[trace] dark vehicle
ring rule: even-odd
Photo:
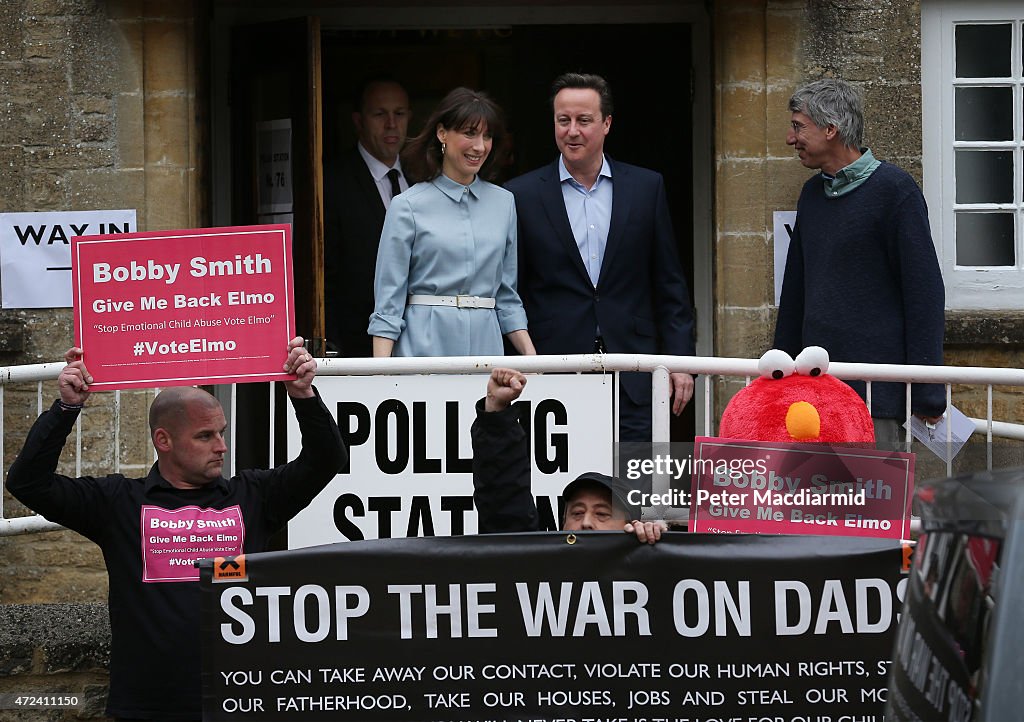
[[[1003,722],[1024,717],[1024,524],[1024,468],[980,473],[927,482],[918,487],[916,497],[923,528],[914,553],[907,592],[894,650],[885,715],[886,720],[922,720]]]

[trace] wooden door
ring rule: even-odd
[[[259,128],[270,121],[288,121],[291,129],[290,170],[295,303],[297,333],[307,339],[307,347],[317,356],[324,356],[323,254],[324,242],[323,214],[320,21],[311,17],[236,27],[232,32],[230,99],[232,138],[232,224],[243,225],[275,221],[260,204],[261,184],[280,183],[285,178],[269,176],[259,157]]]
[[[261,184],[287,182],[290,192],[296,330],[314,355],[324,356],[323,254],[324,242],[323,214],[320,23],[318,18],[300,18],[232,28],[231,36],[229,98],[231,137],[231,224],[246,225],[282,221],[280,206],[273,215],[261,203]],[[236,389],[234,448],[234,469],[265,468],[284,461],[287,456],[284,412],[287,406],[282,386],[276,383],[275,449],[268,448],[270,423],[267,384],[239,384]],[[267,165],[260,160],[260,131],[273,121],[290,127],[288,172],[267,178]],[[271,540],[270,548],[286,548],[283,532]]]

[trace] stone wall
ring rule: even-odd
[[[207,128],[203,82],[207,3],[199,1],[161,2],[154,0],[6,0],[0,4],[0,138],[0,212],[136,209],[140,231],[208,225],[205,155]],[[0,604],[104,600],[107,578],[96,546],[69,532],[49,532],[17,537],[0,537]],[[121,422],[117,435],[112,432],[113,393],[94,395],[83,417],[83,474],[112,470],[118,458],[122,473],[143,475],[153,460],[144,418],[149,393],[120,394]],[[0,309],[0,366],[59,361],[73,341],[70,309]],[[35,384],[5,387],[3,467],[6,471],[39,407]],[[4,492],[4,517],[20,516],[26,512]],[[41,402],[47,406],[56,395],[55,383],[44,383]]]
[[[110,632],[106,606],[81,604],[26,605],[0,606],[0,694],[76,695],[80,703],[73,709],[2,710],[2,718],[8,722],[61,722],[73,720],[103,720],[109,682]]]
[[[715,142],[716,169],[714,263],[716,307],[715,330],[715,355],[728,357],[757,358],[770,347],[774,329],[773,254],[772,224],[774,210],[793,210],[800,187],[808,175],[785,142],[789,118],[787,100],[804,74],[802,49],[807,31],[804,0],[749,0],[714,4]],[[716,417],[741,382],[719,382]]]

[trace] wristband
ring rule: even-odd
[[[84,408],[84,404],[70,404],[66,403],[59,399],[58,398],[57,403],[60,408],[65,411],[76,411],[80,410]]]

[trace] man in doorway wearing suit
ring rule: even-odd
[[[377,250],[386,211],[392,197],[409,187],[402,173],[399,154],[405,143],[410,115],[408,94],[398,82],[384,78],[374,78],[362,84],[355,98],[352,120],[358,135],[358,145],[338,163],[326,169],[324,188],[325,226],[325,278],[326,332],[329,347],[346,357],[372,357],[371,341],[365,327],[374,307],[373,286]]]
[[[529,319],[529,330],[539,354],[575,354],[596,352],[694,355],[693,322],[687,286],[679,260],[662,177],[659,173],[606,158],[602,149],[613,119],[610,87],[601,76],[568,72],[555,80],[552,88],[555,140],[561,156],[553,163],[512,180],[505,186],[515,194],[519,227],[519,291]],[[620,412],[620,441],[649,442],[651,438],[651,375],[625,372],[621,377]],[[693,378],[687,373],[671,373],[673,414],[679,415],[693,394]]]

